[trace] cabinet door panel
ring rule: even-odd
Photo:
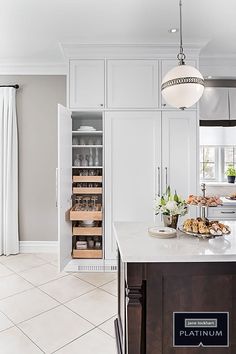
[[[229,90],[228,88],[216,87],[205,87],[204,93],[199,102],[200,118],[202,120],[222,120],[229,119]]]
[[[230,119],[232,120],[236,120],[236,88],[229,88],[229,94],[230,110]]]
[[[168,59],[170,60],[166,59],[168,60],[162,60],[161,63],[161,83],[164,77],[167,73],[169,71],[173,68],[177,66],[178,64],[178,60]],[[161,94],[161,89],[160,92],[160,96],[161,96],[160,100],[162,108],[174,108],[169,105],[168,104],[164,99]],[[193,60],[187,60],[186,63],[186,65],[196,66],[196,62]],[[195,107],[195,106],[196,105],[192,106]]]
[[[160,164],[160,158],[161,148],[160,139],[161,120],[159,112],[111,112],[106,114],[105,120],[106,158],[105,156],[106,178],[105,191],[106,197],[105,203],[106,213],[106,245],[114,251],[114,247],[112,224],[115,221],[145,221],[154,222],[154,199],[157,192],[156,167]],[[107,245],[108,239],[112,239],[113,245]],[[109,250],[106,248],[106,258]]]
[[[104,60],[71,60],[70,63],[69,91],[70,103],[70,108],[102,108],[104,105]]]
[[[71,151],[72,141],[72,125],[71,112],[67,109],[61,105],[58,105],[58,162],[57,185],[57,196],[58,218],[58,230],[59,252],[59,270],[62,271],[67,263],[71,259],[70,255],[72,246],[72,236],[71,223],[66,217],[66,211],[71,207],[72,179],[72,155]]]
[[[158,104],[158,62],[153,60],[110,60],[108,63],[108,108],[157,108]]]
[[[198,179],[197,174],[198,174],[197,159],[198,154],[197,131],[198,127],[197,120],[197,116],[195,112],[181,111],[175,112],[162,112],[162,153],[163,175],[163,189],[164,191],[169,184],[173,192],[175,189],[183,198],[187,198],[188,195],[196,193]]]

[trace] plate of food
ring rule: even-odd
[[[178,229],[182,232],[186,234],[201,238],[212,238],[227,235],[229,235],[231,231],[230,230],[229,226],[218,221],[209,221],[208,219],[198,218],[196,219],[189,219],[185,220],[184,224]]]
[[[221,199],[217,196],[201,196],[189,195],[188,199],[187,200],[187,204],[192,205],[205,206],[210,207],[214,207],[221,206],[223,203]]]
[[[230,194],[230,195],[226,197],[226,199],[231,200],[236,200],[236,193],[234,193]]]

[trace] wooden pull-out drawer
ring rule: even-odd
[[[73,176],[73,182],[93,182],[102,183],[102,176]]]

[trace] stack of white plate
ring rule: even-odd
[[[96,131],[96,129],[94,127],[90,126],[79,126],[81,127],[76,130],[79,131]]]
[[[148,230],[149,235],[154,236],[152,237],[163,238],[172,238],[177,236],[177,234],[176,229],[170,228],[168,227],[156,226],[154,227],[150,227]]]

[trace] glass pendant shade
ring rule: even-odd
[[[194,67],[187,65],[182,64],[175,67],[168,72],[163,79],[161,87],[163,99],[171,106],[176,108],[183,109],[188,108],[194,105],[201,97],[203,93],[204,89],[204,81],[203,77],[199,71]]]

